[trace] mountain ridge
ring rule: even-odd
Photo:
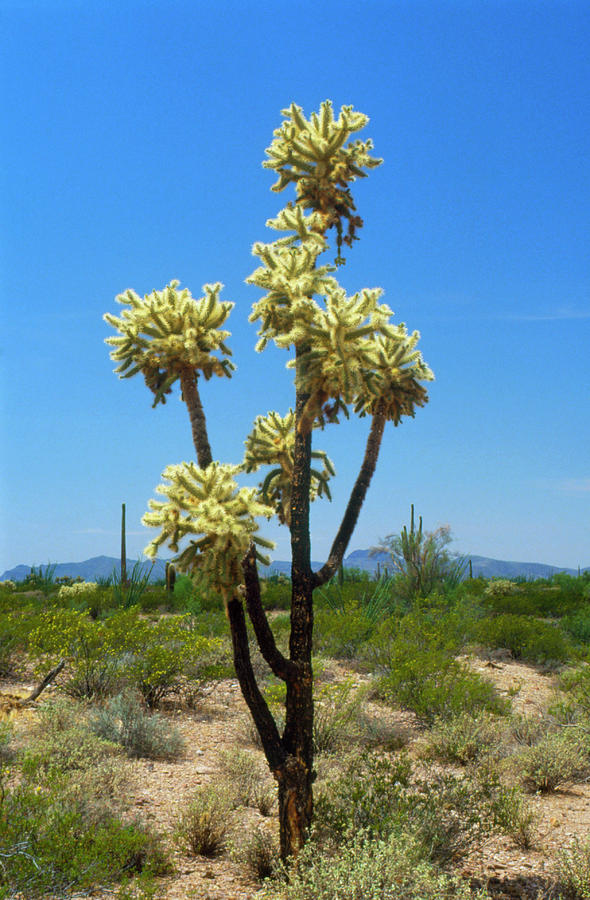
[[[464,559],[471,560],[474,578],[480,575],[487,578],[496,577],[514,578],[518,577],[535,578],[547,578],[556,573],[563,572],[573,575],[578,575],[578,570],[565,567],[558,567],[540,563],[508,561],[474,555],[463,555]],[[79,562],[55,563],[55,577],[81,577],[86,581],[94,581],[98,578],[107,578],[115,571],[120,574],[120,559],[102,555]],[[369,549],[352,551],[344,560],[345,567],[351,568],[355,567],[376,575],[378,567],[382,571],[387,568],[388,556],[384,553],[371,556]],[[0,576],[0,580],[23,581],[31,571],[31,566],[21,564],[6,571]],[[268,567],[260,567],[262,576],[274,574],[290,574],[291,561],[277,560],[271,562]],[[156,559],[150,574],[150,582],[165,578],[165,559]],[[138,560],[127,559],[127,572],[131,573]],[[312,561],[313,570],[321,569],[322,562]],[[142,571],[152,566],[149,561],[142,560]],[[44,564],[40,567],[44,570],[53,564]],[[579,571],[587,571],[590,567],[585,567]]]

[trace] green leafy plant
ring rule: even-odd
[[[468,883],[457,876],[443,872],[424,857],[422,848],[412,837],[395,834],[384,840],[368,840],[364,834],[354,836],[346,846],[340,847],[336,853],[324,852],[313,844],[303,853],[300,861],[285,883],[270,882],[263,891],[263,900],[362,900],[445,900],[484,900],[485,892],[472,893]]]
[[[498,693],[493,684],[455,659],[448,651],[432,646],[417,646],[404,635],[400,635],[390,646],[387,658],[382,660],[383,673],[376,687],[378,695],[389,702],[412,710],[426,722],[431,723],[436,719],[449,719],[464,713],[476,714],[482,711],[498,714],[506,714],[509,708],[509,701]]]
[[[49,563],[44,568],[41,564],[37,569],[33,565],[29,574],[25,577],[24,584],[27,590],[41,590],[47,597],[55,588],[55,572],[58,565]]]
[[[140,603],[142,597],[147,589],[154,563],[148,565],[141,560],[137,560],[130,574],[125,571],[124,576],[118,575],[115,567],[110,577],[114,604],[118,607],[128,609]]]
[[[517,846],[524,850],[532,848],[536,838],[538,817],[527,799],[518,787],[505,787],[498,783],[492,805],[492,811],[495,826],[513,839]]]
[[[223,752],[220,757],[220,764],[225,783],[229,786],[228,792],[231,796],[233,804],[254,807],[264,816],[270,815],[276,805],[276,797],[271,777],[261,758],[246,750],[236,749]]]
[[[556,874],[557,888],[564,900],[587,900],[590,896],[590,841],[582,841],[576,838],[569,847],[561,852],[558,861]]]
[[[104,620],[94,621],[82,611],[57,609],[41,613],[29,636],[29,652],[37,661],[40,672],[50,667],[61,657],[68,659],[62,689],[73,697],[102,698],[127,685],[138,690],[149,707],[156,707],[167,694],[182,690],[185,677],[191,673],[200,657],[214,652],[220,645],[219,639],[202,636],[193,628],[190,615],[161,618],[154,624],[140,616],[138,607],[119,611]]]
[[[258,827],[252,833],[248,835],[245,841],[235,854],[238,860],[246,865],[247,869],[260,881],[268,879],[280,871],[280,860],[279,849],[275,838],[267,828]]]
[[[481,756],[494,751],[502,740],[502,734],[506,726],[500,722],[497,717],[486,714],[475,715],[470,711],[463,711],[458,715],[449,719],[435,720],[425,740],[424,756],[445,762],[466,765],[476,760]]]
[[[572,648],[565,635],[559,626],[522,616],[507,613],[491,618],[482,619],[473,629],[473,638],[488,647],[509,649],[515,658],[540,663],[563,662],[571,658]]]

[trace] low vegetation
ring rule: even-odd
[[[590,643],[587,629],[589,576],[538,582],[468,579],[449,585],[439,582],[429,595],[408,597],[407,580],[389,575],[372,582],[365,574],[344,572],[321,590],[316,616],[314,745],[317,761],[314,828],[308,848],[285,881],[278,853],[276,787],[255,742],[219,752],[215,772],[179,805],[174,825],[158,832],[127,805],[139,762],[167,765],[183,760],[188,751],[177,724],[216,683],[232,676],[230,638],[219,602],[204,587],[179,577],[173,594],[159,585],[147,587],[135,605],[115,604],[110,585],[57,585],[5,584],[0,587],[0,676],[7,682],[41,680],[63,657],[65,667],[27,715],[4,715],[14,704],[0,682],[0,898],[79,897],[102,885],[121,898],[164,896],[161,876],[172,873],[174,853],[214,860],[227,857],[262,886],[260,896],[269,900],[489,897],[482,885],[463,876],[465,861],[495,835],[505,837],[521,853],[539,846],[540,802],[543,797],[585,781],[590,774]],[[518,691],[501,691],[482,673],[497,654],[538,666],[539,678],[551,678],[557,691],[545,710],[526,715],[514,709]],[[561,900],[581,900],[589,895],[590,851],[583,835],[556,854],[546,890]],[[282,576],[264,582],[263,595],[280,647],[286,641],[289,580]],[[284,688],[253,650],[253,663],[270,707],[279,710]],[[400,711],[412,719],[412,737],[400,725]]]

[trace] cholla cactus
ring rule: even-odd
[[[299,427],[303,431],[308,431],[316,418],[322,425],[325,418],[333,422],[339,410],[348,415],[347,407],[357,396],[366,394],[367,383],[377,363],[374,351],[374,339],[377,334],[394,337],[395,331],[388,321],[393,311],[386,305],[378,302],[383,293],[381,289],[367,289],[348,297],[343,289],[337,289],[326,296],[325,309],[319,309],[308,331],[307,349],[297,362],[291,360],[287,366],[297,369],[297,387],[309,396]]]
[[[75,599],[83,595],[94,594],[98,592],[98,584],[95,582],[76,582],[70,585],[62,585],[59,589],[58,594],[58,598],[67,600],[71,599]]]
[[[264,263],[247,279],[247,283],[255,285],[269,292],[253,305],[253,311],[249,318],[250,322],[261,321],[259,333],[261,338],[256,347],[257,351],[262,351],[271,338],[282,349],[305,340],[311,323],[319,310],[318,304],[313,300],[313,296],[338,287],[337,282],[328,274],[335,270],[332,265],[316,266],[317,256],[324,250],[323,243],[307,241],[299,246],[286,245],[284,238],[272,244],[256,243],[252,252]],[[288,241],[295,242],[300,236],[296,233]]]
[[[293,475],[293,455],[295,439],[295,414],[291,408],[283,418],[277,412],[270,412],[265,416],[260,416],[255,420],[254,428],[245,442],[246,448],[243,467],[246,472],[255,472],[262,466],[274,466],[259,487],[263,501],[275,509],[280,522],[289,526],[291,519],[291,490]],[[314,450],[311,454],[312,459],[320,460],[323,464],[323,469],[310,468],[310,501],[322,496],[331,499],[328,481],[335,473],[332,462],[324,451]]]
[[[355,412],[361,416],[378,413],[382,414],[397,426],[404,415],[414,417],[416,407],[423,407],[428,400],[427,391],[420,382],[434,380],[434,375],[423,359],[421,353],[415,348],[420,336],[418,330],[409,335],[403,323],[397,326],[390,326],[386,334],[378,335],[372,343],[371,355],[373,362],[371,370],[366,373],[366,390],[355,397]]]
[[[341,253],[342,242],[350,246],[356,237],[356,229],[362,225],[362,219],[354,214],[356,209],[348,184],[367,174],[362,169],[371,169],[381,164],[382,160],[370,156],[373,145],[371,140],[347,142],[351,135],[361,130],[369,121],[367,116],[354,110],[352,106],[343,106],[336,121],[331,101],[321,103],[319,114],[313,113],[309,121],[304,117],[301,107],[293,103],[281,113],[287,119],[274,133],[274,140],[266,152],[270,159],[263,163],[264,167],[273,169],[280,175],[272,190],[281,191],[292,182],[296,184],[297,203],[306,209],[313,209],[319,217],[318,229],[322,234],[335,225],[337,232],[338,263],[344,263]],[[348,220],[347,233],[343,236],[342,219]]]
[[[219,300],[221,283],[203,285],[205,296],[195,301],[188,289],[177,290],[179,282],[174,280],[161,291],[156,290],[142,298],[131,289],[116,297],[117,301],[126,306],[120,318],[108,313],[103,317],[121,336],[106,338],[106,343],[113,347],[111,358],[120,364],[115,371],[123,379],[142,372],[147,385],[154,394],[154,407],[159,402],[165,402],[165,394],[169,393],[174,382],[186,372],[202,373],[207,380],[214,375],[230,377],[235,366],[226,358],[232,354],[225,342],[231,333],[221,329],[235,304]]]
[[[147,526],[161,528],[161,533],[146,547],[145,554],[153,558],[162,544],[167,543],[174,553],[178,553],[180,541],[189,537],[189,544],[175,559],[176,569],[187,572],[199,570],[210,576],[213,582],[227,599],[242,580],[241,562],[252,543],[271,549],[275,544],[256,535],[258,528],[255,517],[273,515],[273,509],[259,500],[255,488],[238,488],[234,477],[241,467],[213,462],[205,469],[200,469],[193,463],[183,463],[166,467],[162,476],[170,484],[161,484],[155,490],[167,500],[149,500],[150,511],[143,516],[142,523]],[[258,558],[266,565],[270,561],[257,553]]]

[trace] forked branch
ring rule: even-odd
[[[261,593],[256,561],[254,545],[252,545],[242,562],[242,568],[244,573],[246,605],[249,617],[252,623],[260,651],[274,674],[285,681],[294,676],[296,667],[277,648],[274,636],[261,602]]]

